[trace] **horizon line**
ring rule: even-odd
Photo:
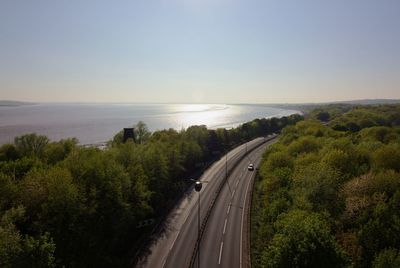
[[[18,103],[25,104],[118,104],[122,105],[135,104],[151,105],[152,104],[175,105],[185,104],[190,105],[202,104],[203,105],[304,105],[327,104],[336,104],[357,102],[376,101],[389,101],[400,102],[400,99],[394,98],[368,98],[364,99],[356,99],[340,100],[336,100],[316,102],[249,102],[245,103],[225,102],[227,103],[213,102],[115,102],[93,101],[36,101],[14,100],[0,100],[0,104],[2,102]]]

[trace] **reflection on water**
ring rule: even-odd
[[[178,111],[174,116],[170,118],[171,123],[177,128],[185,128],[191,125],[205,125],[211,128],[215,128],[224,125],[237,123],[232,120],[239,115],[244,111],[238,106],[219,105],[193,104],[189,105],[175,105],[174,108]]]
[[[46,135],[55,140],[70,137],[77,137],[83,144],[103,142],[109,140],[122,128],[132,126],[141,120],[145,122],[151,131],[169,128],[179,129],[186,128],[191,125],[205,125],[210,128],[227,127],[233,127],[250,120],[257,118],[283,116],[296,113],[296,111],[273,108],[266,105],[235,105],[213,104],[38,104],[15,107],[0,107],[0,144],[12,141],[14,137],[26,133],[34,132]]]
[[[186,104],[182,105],[175,105],[176,108],[181,111],[186,112],[195,112],[206,111],[212,109],[212,106],[207,104]]]

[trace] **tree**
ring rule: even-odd
[[[139,122],[135,128],[136,141],[122,143],[123,132],[118,132],[105,150],[80,146],[75,138],[52,142],[44,136],[30,134],[15,138],[14,144],[5,145],[0,148],[0,267],[51,267],[55,265],[62,267],[125,267],[129,265],[131,253],[142,245],[142,241],[148,239],[157,221],[165,215],[192,182],[188,178],[202,171],[206,163],[212,162],[223,150],[232,148],[246,140],[263,134],[272,126],[278,131],[283,127],[302,118],[293,116],[287,118],[254,120],[241,127],[230,129],[211,130],[204,126],[192,126],[185,130],[177,131],[172,129],[157,131],[151,134],[144,122]],[[284,198],[275,202],[271,217],[277,217],[279,213],[289,207],[290,202]],[[276,168],[275,175],[282,181],[282,185],[289,185],[290,168]],[[140,226],[143,220],[155,220],[153,225]],[[288,154],[279,164],[285,164],[285,160],[292,164],[292,160]]]
[[[71,139],[61,140],[62,141],[49,143],[44,149],[43,153],[43,157],[47,163],[54,165],[55,164],[61,161],[67,157],[72,151],[76,149],[78,142],[78,140],[74,138]]]
[[[293,181],[291,194],[294,200],[294,206],[306,209],[310,203],[312,211],[319,212],[328,211],[334,215],[341,212],[337,197],[341,179],[337,170],[319,163],[313,163],[308,166],[297,169],[293,177]]]
[[[349,177],[355,174],[355,168],[356,164],[354,160],[354,154],[351,156],[345,152],[341,150],[337,149],[331,149],[322,157],[321,162],[328,167],[329,167],[336,170],[344,177]]]
[[[346,262],[345,258],[334,238],[326,221],[318,213],[310,213],[299,210],[294,210],[282,215],[275,224],[275,228],[277,232],[274,236],[269,246],[263,254],[262,263],[263,267],[343,267]]]
[[[329,112],[324,111],[320,111],[322,112],[319,112],[316,116],[317,119],[321,121],[325,122],[329,121],[330,117],[330,116]]]
[[[18,258],[23,250],[21,243],[22,238],[16,227],[14,223],[16,219],[21,218],[25,212],[24,211],[23,207],[8,210],[1,218],[0,225],[0,267],[13,267],[18,260]]]
[[[255,267],[345,267],[396,267],[399,257],[400,240],[398,234],[400,227],[400,154],[400,130],[396,127],[391,127],[398,116],[400,109],[400,105],[394,106],[372,106],[336,111],[328,110],[332,117],[328,126],[313,120],[305,120],[283,130],[280,139],[264,153],[264,158],[260,168],[259,179],[255,187],[252,216],[252,259]],[[315,116],[324,109],[310,113]]]
[[[285,152],[275,152],[270,154],[269,155],[266,164],[266,165],[270,171],[271,169],[271,171],[277,168],[292,168],[293,166],[293,160],[289,154]]]
[[[30,133],[32,134],[28,134],[21,136],[15,138],[14,141],[17,151],[22,155],[31,157],[32,156],[38,157],[42,156],[45,146],[49,143],[49,139],[45,136],[34,134],[36,133]]]
[[[399,250],[391,248],[392,249],[386,249],[381,251],[374,260],[372,266],[374,268],[396,268],[400,267],[400,254]]]
[[[79,228],[76,228],[80,220],[83,206],[83,199],[79,192],[77,185],[73,182],[73,178],[67,169],[58,167],[44,170],[33,170],[28,173],[20,185],[20,194],[19,199],[26,209],[26,216],[32,223],[29,231],[39,233],[50,232],[52,238],[57,245],[56,255],[63,260],[67,260],[71,259],[73,254],[72,249],[76,248],[74,244],[80,234]]]
[[[0,214],[11,207],[14,201],[18,191],[17,187],[10,177],[5,175],[5,174],[0,173]]]
[[[223,145],[219,142],[217,134],[215,130],[209,130],[209,135],[208,142],[207,146],[209,151],[210,151],[212,155],[216,155],[221,154],[222,146],[220,145]]]
[[[26,210],[21,206],[16,208],[12,208],[4,213],[0,220],[0,267],[32,267],[36,268],[49,267],[55,267],[55,256],[54,258],[55,245],[48,233],[44,233],[36,238],[28,235],[23,236],[18,229],[16,225],[16,221],[22,221]]]
[[[378,169],[392,169],[396,171],[400,171],[400,146],[399,146],[395,144],[390,144],[382,147],[375,151],[372,155],[373,166]]]
[[[4,144],[4,145],[0,147],[0,161],[4,161],[15,160],[19,158],[19,154],[16,148],[13,144]]]
[[[146,141],[150,137],[150,133],[148,130],[147,126],[144,122],[140,121],[139,121],[134,128],[136,141],[140,144],[141,144]]]
[[[320,150],[320,146],[317,139],[315,137],[309,136],[304,136],[292,142],[288,148],[288,152],[292,155],[295,155],[303,153],[308,153]]]

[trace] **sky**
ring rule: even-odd
[[[395,0],[154,0],[104,1],[100,0],[0,0],[0,99],[42,102],[104,102],[187,103],[288,103],[319,102],[381,98],[400,98],[400,1]]]

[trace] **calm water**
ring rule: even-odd
[[[256,118],[271,117],[279,117],[297,113],[297,111],[274,108],[263,105],[252,105],[184,104],[36,104],[14,107],[0,107],[0,145],[12,141],[15,136],[33,132],[46,135],[53,140],[57,140],[70,137],[77,137],[82,144],[95,144],[104,142],[111,139],[115,134],[123,128],[132,126],[141,120],[145,122],[151,131],[168,128],[181,129],[193,125],[204,124],[210,128],[227,127],[233,127],[245,122]]]

